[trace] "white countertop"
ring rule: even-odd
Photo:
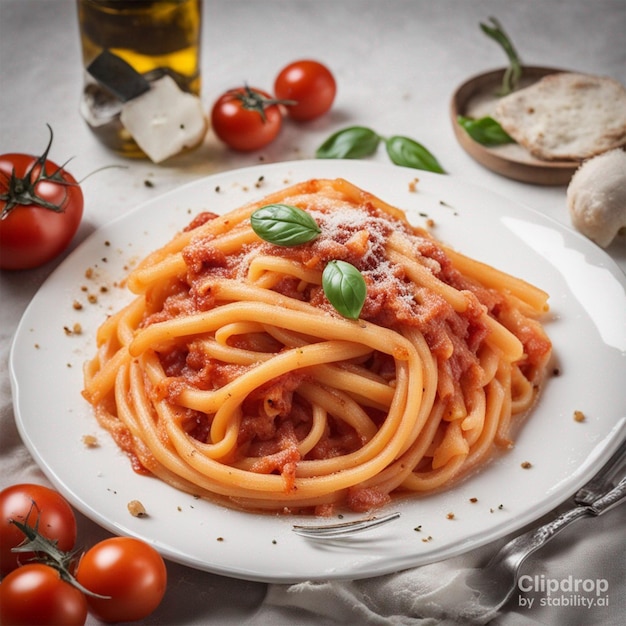
[[[0,152],[41,153],[48,140],[47,122],[54,128],[54,142],[50,157],[60,163],[73,156],[68,168],[79,180],[100,167],[116,164],[127,167],[101,171],[84,181],[85,215],[72,248],[102,225],[139,204],[183,184],[214,173],[260,163],[313,158],[316,147],[333,132],[349,125],[369,126],[384,135],[405,134],[425,145],[441,162],[449,175],[498,192],[569,226],[564,187],[535,186],[507,179],[481,167],[456,143],[449,117],[450,96],[456,87],[470,76],[506,65],[503,51],[480,31],[478,24],[491,16],[497,17],[511,36],[525,63],[611,76],[626,85],[626,2],[619,0],[529,0],[517,3],[492,0],[386,0],[205,1],[202,52],[202,100],[207,110],[222,91],[244,83],[271,90],[276,73],[294,58],[317,58],[330,66],[338,82],[338,94],[331,114],[304,126],[286,122],[278,139],[266,149],[249,155],[230,152],[209,132],[201,148],[157,166],[147,161],[122,159],[98,144],[77,111],[82,81],[75,3],[71,0],[0,0]],[[327,612],[321,607],[281,607],[266,598],[266,584],[232,580],[171,563],[167,599],[146,624],[319,624],[348,623],[358,615]],[[547,547],[535,570],[547,576],[601,576],[610,580],[610,606],[582,615],[579,610],[548,607],[529,609],[512,600],[494,624],[573,623],[613,624],[626,611],[624,562],[616,563],[615,544],[626,521],[626,506],[590,523],[583,522]],[[61,259],[29,272],[0,272],[0,421],[0,488],[19,481],[47,482],[19,441],[13,420],[7,363],[11,337],[27,304]],[[391,618],[369,616],[375,624],[431,624],[409,613]],[[626,238],[621,235],[606,251],[626,272]],[[88,539],[106,534],[87,519],[80,519],[83,536]],[[388,161],[382,149],[373,160]]]

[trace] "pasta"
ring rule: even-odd
[[[97,354],[85,365],[83,393],[99,422],[130,457],[134,468],[190,493],[249,510],[326,514],[338,507],[362,512],[384,505],[395,495],[433,492],[447,487],[488,458],[495,447],[510,447],[514,420],[532,407],[545,373],[552,346],[538,319],[548,310],[546,292],[442,245],[425,230],[408,224],[403,212],[343,179],[304,181],[223,215],[199,214],[186,229],[138,264],[126,281],[136,299],[103,322],[97,333]],[[285,248],[261,239],[251,225],[251,215],[261,207],[278,203],[298,207],[314,219],[321,232],[309,242]],[[323,285],[323,267],[336,259],[352,264],[364,279],[367,291],[358,320],[342,316],[329,301]]]

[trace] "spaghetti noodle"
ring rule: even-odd
[[[336,505],[362,512],[385,504],[393,494],[442,490],[486,458],[495,446],[509,447],[512,419],[531,408],[546,368],[552,346],[537,318],[547,311],[547,295],[538,288],[464,256],[436,241],[427,231],[408,224],[403,212],[344,180],[308,180],[221,216],[204,212],[170,242],[147,257],[130,274],[127,285],[136,296],[130,304],[107,319],[97,332],[97,354],[85,367],[84,397],[93,405],[97,419],[132,460],[134,468],[153,475],[179,489],[247,509],[327,513]],[[286,248],[261,240],[251,227],[251,213],[272,203],[284,203],[305,210],[319,226],[320,234],[310,242]],[[363,275],[368,291],[358,320],[343,318],[331,305],[321,284],[324,267],[332,260],[348,261]]]

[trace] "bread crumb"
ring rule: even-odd
[[[578,410],[575,410],[573,415],[574,421],[579,422],[584,422],[585,420],[585,415],[582,411]]]
[[[93,435],[84,435],[82,439],[83,442],[86,447],[90,448],[94,448],[99,446],[99,443],[97,437]]]
[[[132,516],[137,517],[147,517],[147,513],[145,508],[142,503],[138,500],[131,500],[127,506],[129,511]]]
[[[531,462],[525,461],[521,463],[521,467],[524,469],[530,469],[532,466]]]

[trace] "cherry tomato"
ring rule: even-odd
[[[82,556],[75,574],[79,583],[91,592],[108,597],[104,598],[87,597],[90,612],[100,619],[107,622],[140,620],[152,613],[160,603],[165,593],[167,578],[165,563],[157,551],[145,542],[133,538],[115,537],[97,543]]]
[[[49,626],[53,625],[66,626],[83,625],[86,621],[88,608],[86,599],[83,593],[61,578],[57,570],[41,563],[34,563],[25,565],[13,571],[5,577],[0,585],[0,623],[15,626]]]
[[[296,104],[287,106],[287,111],[292,118],[299,121],[306,121],[314,119],[326,113],[331,107],[336,94],[336,82],[333,75],[325,65],[313,60],[299,60],[288,65],[279,73],[275,81],[274,90],[278,99],[295,101]]]
[[[214,104],[211,113],[211,120],[213,131],[219,139],[235,150],[244,151],[251,151],[260,149],[274,140],[280,131],[282,123],[282,113],[280,107],[280,102],[274,99],[264,91],[246,86],[230,90],[219,97]]]
[[[23,532],[9,520],[15,520],[32,527],[36,526],[40,534],[52,540],[56,540],[58,549],[66,552],[72,550],[76,542],[77,530],[76,518],[71,507],[59,493],[47,487],[33,484],[17,484],[4,489],[0,494],[0,571],[3,576],[18,567],[19,563],[25,564],[33,557],[33,553],[14,553],[11,549],[22,543],[26,538]]]
[[[38,267],[58,256],[69,245],[75,234],[82,218],[84,203],[82,190],[72,175],[47,157],[52,141],[52,130],[49,143],[43,155],[39,157],[15,153],[0,155],[0,268],[12,270]]]

